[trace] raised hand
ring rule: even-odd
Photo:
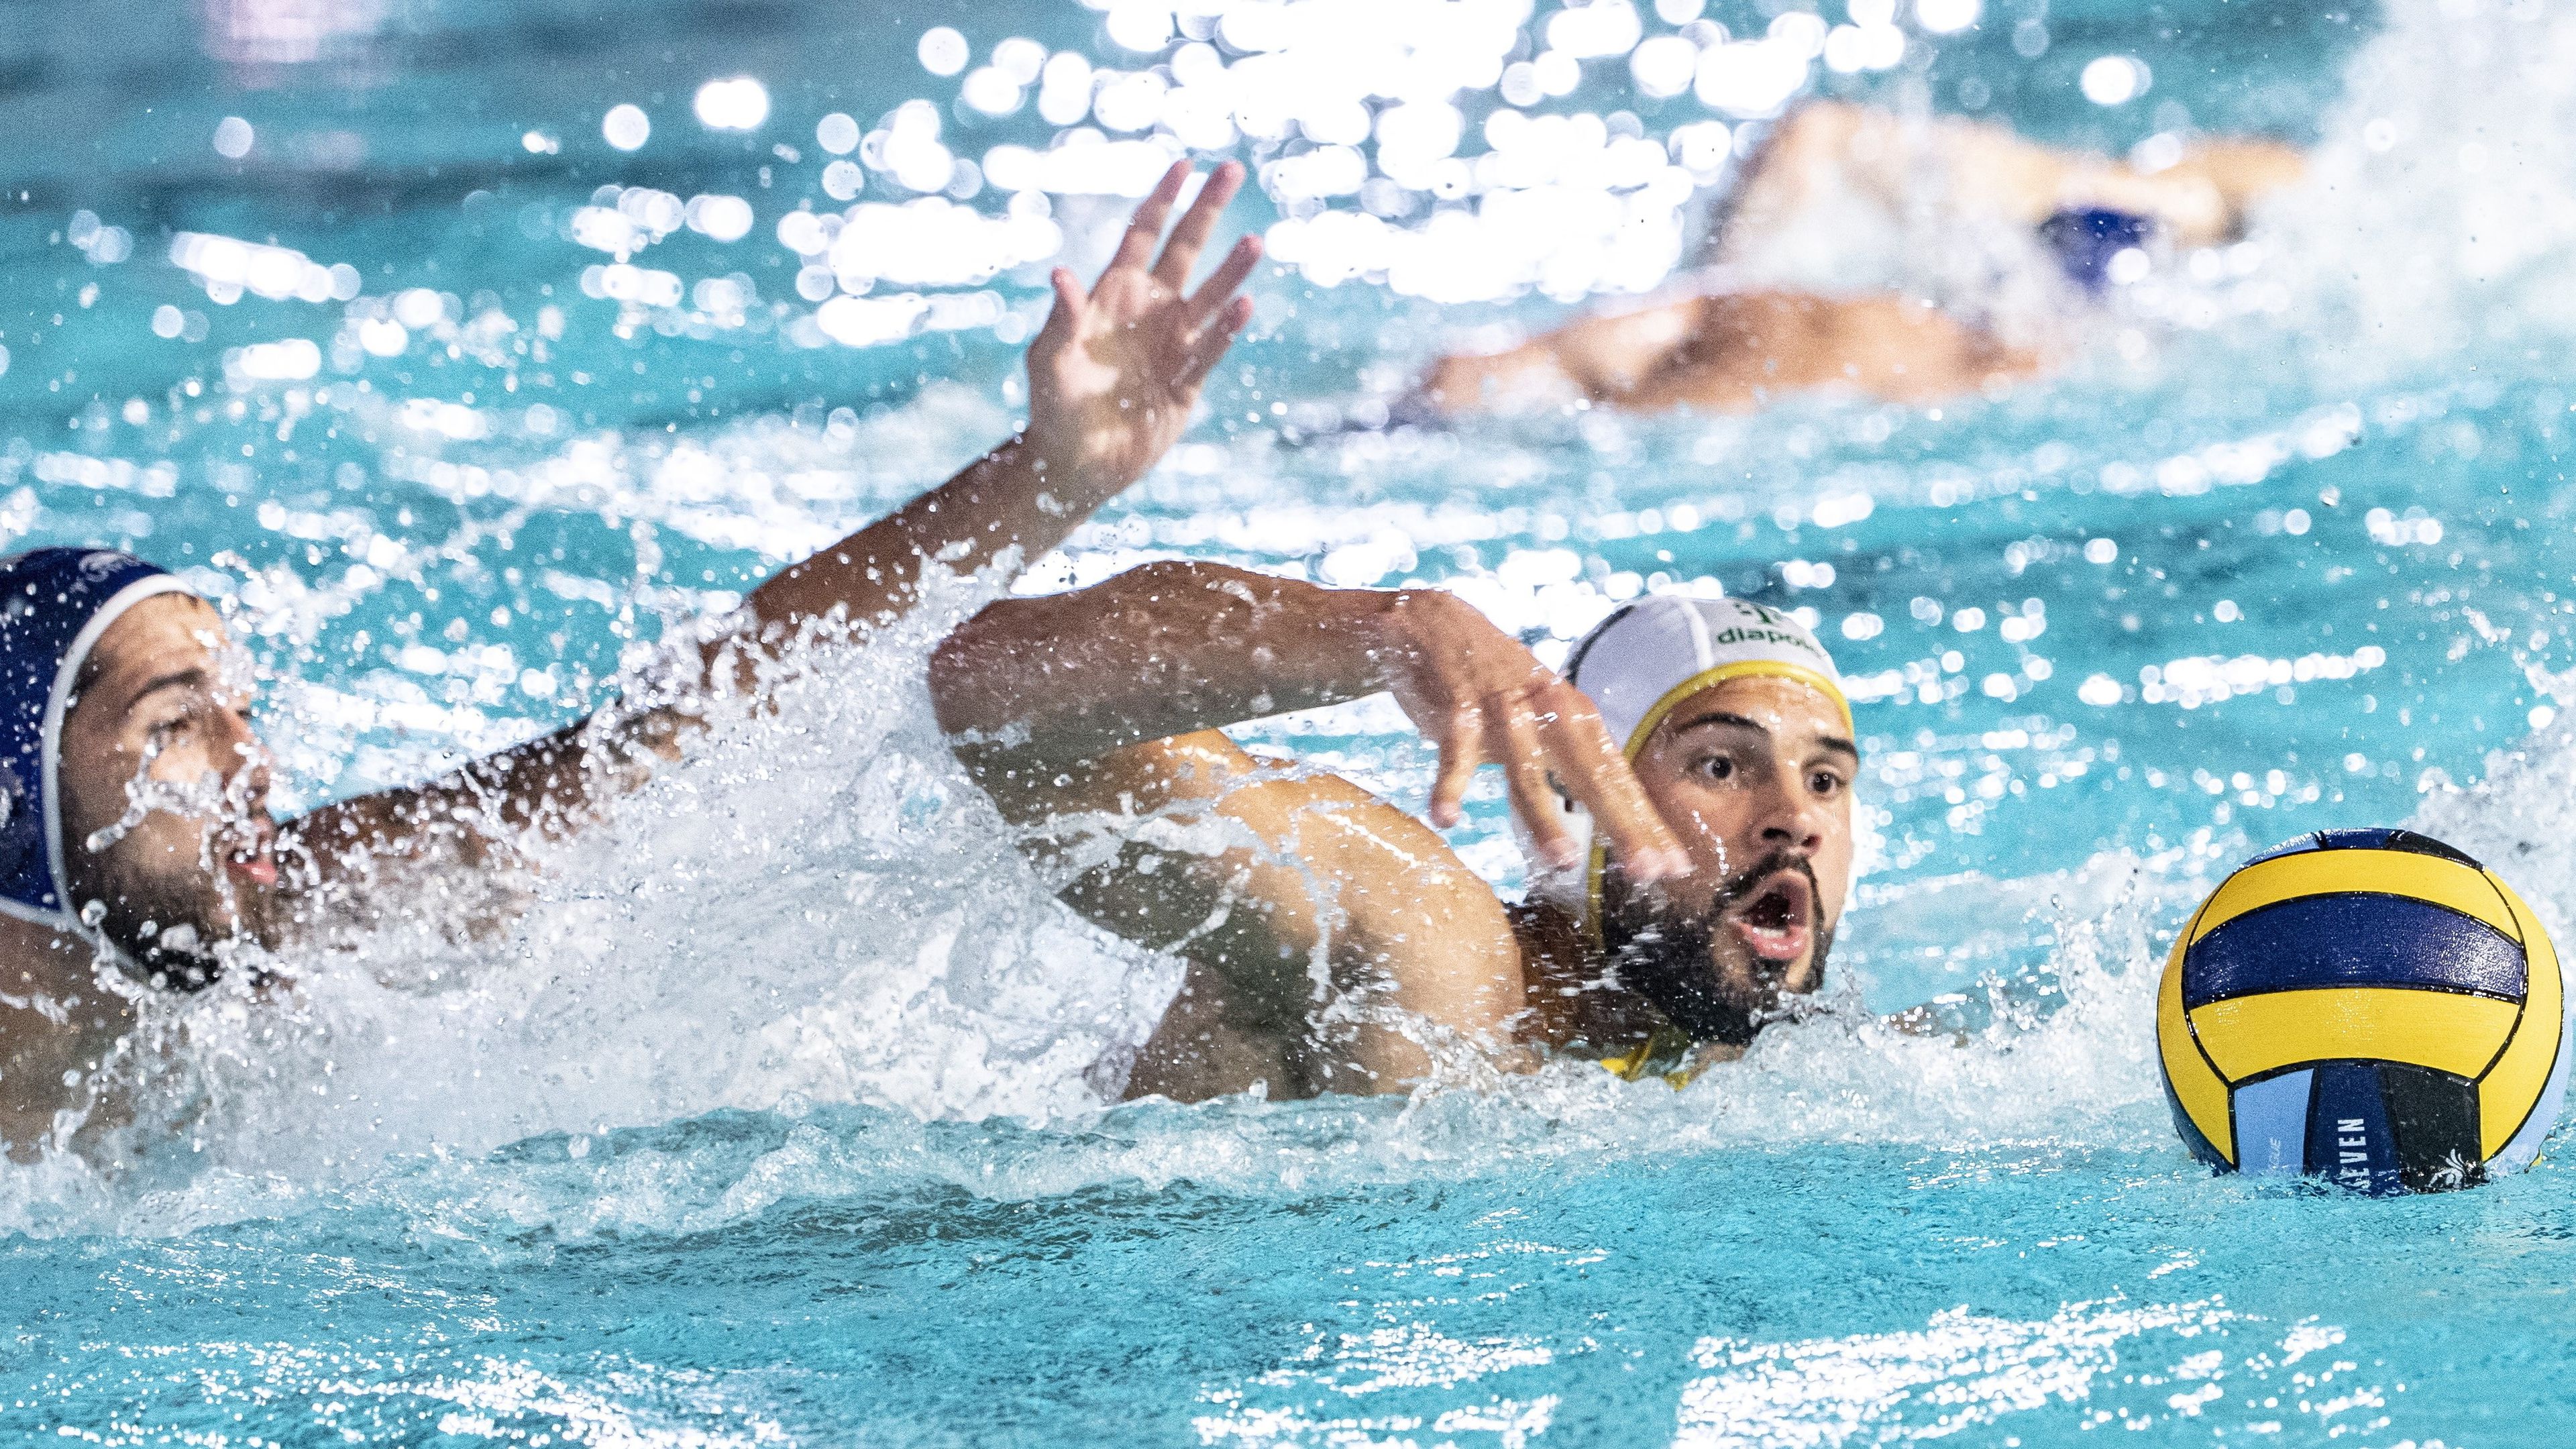
[[[1461,820],[1464,795],[1477,769],[1490,762],[1503,768],[1513,809],[1547,866],[1565,870],[1581,864],[1579,848],[1553,804],[1558,787],[1588,810],[1599,833],[1630,878],[1648,882],[1688,871],[1686,852],[1638,781],[1589,700],[1466,602],[1439,591],[1407,592],[1397,607],[1381,617],[1379,665],[1400,706],[1441,755],[1429,811],[1432,824],[1446,829]]]
[[[1111,491],[1124,488],[1148,471],[1184,430],[1205,377],[1252,314],[1251,300],[1234,295],[1260,257],[1260,243],[1250,235],[1239,240],[1195,293],[1181,290],[1223,211],[1244,180],[1244,167],[1232,161],[1217,167],[1156,258],[1154,247],[1191,168],[1177,162],[1137,210],[1109,267],[1086,294],[1067,268],[1053,271],[1054,306],[1029,350],[1030,412],[1028,438],[1054,474],[1073,468],[1080,483]]]

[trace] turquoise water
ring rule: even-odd
[[[946,761],[912,680],[937,618],[718,739],[563,859],[507,931],[453,940],[430,880],[379,942],[288,966],[291,1000],[162,1002],[128,1071],[164,1105],[127,1172],[61,1159],[0,1168],[0,1439],[140,1443],[1843,1445],[1953,1436],[1966,1443],[2561,1444],[2575,1431],[2564,1271],[2576,1191],[2562,1162],[2469,1192],[2399,1202],[2209,1178],[2184,1158],[2155,1087],[2148,995],[2171,928],[2227,863],[2304,829],[2408,820],[2494,862],[2566,938],[2572,776],[2567,346],[2574,24],[2535,5],[2398,0],[2387,9],[1993,4],[1980,25],[1826,89],[1999,114],[2042,136],[2121,149],[2176,128],[2260,127],[2318,146],[2317,182],[2260,215],[2244,250],[2169,258],[2096,314],[1996,304],[2068,357],[2056,380],[1933,410],[1811,398],[1753,420],[1553,417],[1452,432],[1353,430],[1431,353],[1573,305],[1457,265],[1329,284],[1319,249],[1257,280],[1261,319],[1173,461],[1038,571],[1040,587],[1179,552],[1359,582],[1445,581],[1547,650],[1658,573],[1811,610],[1863,692],[1869,861],[1825,1010],[1679,1094],[1570,1065],[1499,1084],[1465,1066],[1409,1101],[1103,1106],[1098,1067],[1147,1030],[1175,975],[1056,912]],[[958,26],[980,66],[1010,34],[1135,71],[1126,26],[1065,2],[971,8],[209,4],[25,10],[0,31],[0,122],[16,137],[0,207],[0,532],[25,541],[116,541],[197,571],[259,652],[285,793],[308,805],[559,725],[607,697],[663,629],[932,482],[1009,429],[1016,344],[1038,299],[1030,221],[1085,258],[1123,202],[1059,191],[1008,211],[1006,160],[960,205],[1023,232],[960,230],[823,317],[777,224],[801,202],[831,210],[819,123],[927,99],[955,158],[1050,143],[1052,121],[977,113],[915,57],[925,30]],[[1418,804],[1429,761],[1389,708],[1364,705],[1250,729]],[[1765,266],[1955,293],[1956,224],[1918,217]],[[1654,100],[1613,56],[1534,111],[1629,118],[1658,140],[1713,115],[1690,95]],[[737,241],[722,204],[616,265],[582,208],[659,202],[609,185],[749,204]],[[692,116],[702,82],[753,75],[769,110],[747,133]],[[1495,790],[1455,839],[1508,889],[1518,880]],[[2075,78],[2107,53],[2145,62],[2145,94],[2096,106]],[[1963,1037],[1901,1037],[1870,1014],[1931,1000]],[[1598,260],[1573,245],[1530,272],[1570,295]],[[613,150],[602,117],[628,103],[651,117],[641,149]],[[1355,36],[1416,13],[1386,4],[1342,13]],[[1285,195],[1237,204],[1246,227],[1303,210]],[[179,233],[291,250],[214,255]],[[908,196],[874,167],[858,201]],[[1740,39],[1766,15],[1712,10]]]

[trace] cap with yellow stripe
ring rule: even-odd
[[[1598,625],[1569,655],[1564,676],[1598,708],[1610,735],[1633,761],[1658,725],[1678,704],[1707,688],[1738,677],[1780,677],[1810,686],[1831,701],[1849,730],[1853,714],[1834,662],[1809,629],[1784,611],[1741,599],[1653,595],[1623,606]]]
[[[2489,869],[2442,843],[2404,830],[2322,831],[2257,859],[2228,877],[2181,932],[2164,974],[2157,1009],[2159,1053],[2178,1126],[2195,1153],[2225,1170],[2316,1174],[2377,1192],[2456,1185],[2531,1162],[2558,1112],[2567,1074],[2563,987],[2553,946],[2527,905]]]
[[[1659,724],[1683,701],[1736,677],[1773,677],[1806,685],[1829,701],[1849,733],[1853,713],[1835,664],[1811,631],[1786,612],[1746,600],[1662,594],[1636,600],[1611,613],[1569,652],[1563,676],[1594,703],[1610,736],[1632,762],[1639,757]],[[1578,844],[1582,873],[1533,870],[1531,892],[1580,915],[1588,934],[1597,933],[1600,880],[1607,854],[1595,841],[1589,814],[1574,801],[1556,798],[1559,828]]]

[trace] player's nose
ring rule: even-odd
[[[1774,772],[1770,782],[1758,787],[1753,825],[1764,852],[1788,851],[1811,856],[1821,850],[1829,817],[1821,800],[1800,786],[1804,772],[1791,769]]]

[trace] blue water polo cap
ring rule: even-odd
[[[2154,231],[2154,221],[2142,215],[2104,207],[2062,209],[2042,223],[2038,236],[2071,282],[2085,293],[2098,295],[2108,288],[2110,263],[2122,250],[2144,246]]]
[[[194,594],[181,580],[149,562],[117,550],[47,546],[0,560],[0,912],[97,942],[103,940],[66,905],[66,861],[58,783],[59,736],[82,665],[108,627],[135,603],[162,593]]]

